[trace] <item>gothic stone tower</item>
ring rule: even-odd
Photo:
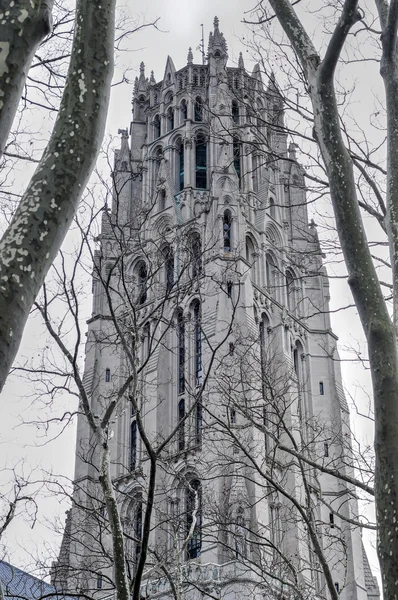
[[[238,67],[227,67],[227,45],[216,18],[210,36],[206,64],[195,64],[190,50],[186,66],[177,71],[169,56],[162,81],[146,78],[143,64],[135,84],[130,139],[126,129],[121,132],[121,148],[116,152],[112,209],[104,212],[95,265],[93,314],[88,326],[85,372],[85,387],[98,418],[117,395],[119,404],[112,425],[112,472],[126,534],[126,551],[132,579],[141,551],[143,519],[147,507],[149,470],[147,442],[159,451],[148,559],[142,587],[142,598],[171,598],[173,576],[181,598],[329,598],[319,555],[314,549],[314,536],[342,600],[363,600],[380,597],[355,524],[358,515],[355,494],[346,482],[308,466],[305,458],[350,474],[350,442],[348,409],[342,388],[336,346],[328,315],[329,287],[314,223],[308,223],[304,176],[284,127],[283,103],[273,76],[264,88],[258,65],[249,76],[240,57]],[[98,487],[98,454],[84,415],[78,421],[74,504],[70,512],[59,562],[57,580],[72,591],[78,587],[107,598],[112,595],[112,564],[106,518]],[[140,434],[138,416],[145,430],[146,442]]]

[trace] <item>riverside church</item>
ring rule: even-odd
[[[146,74],[143,62],[134,86],[131,129],[120,129],[121,143],[115,155],[111,199],[104,211],[94,254],[92,315],[88,323],[83,386],[96,424],[111,415],[105,432],[113,490],[119,508],[127,573],[132,586],[139,573],[141,599],[250,600],[314,599],[377,600],[381,597],[363,546],[356,489],[349,479],[355,476],[348,407],[342,386],[335,333],[330,329],[329,284],[315,223],[308,218],[304,173],[285,124],[284,103],[275,76],[262,73],[259,65],[247,73],[241,54],[237,66],[229,66],[227,44],[216,17],[203,64],[195,64],[190,48],[185,65],[167,58],[162,80]],[[53,569],[53,582],[62,592],[83,593],[96,598],[116,598],[114,568],[116,560],[102,484],[103,450],[82,408],[78,417],[74,490],[59,557]]]

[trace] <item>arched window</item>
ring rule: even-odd
[[[191,480],[186,489],[186,532],[187,538],[190,534],[190,538],[187,545],[187,559],[192,559],[197,558],[200,556],[202,544],[202,495],[201,484],[198,479]],[[196,522],[194,524],[194,518]]]
[[[304,350],[302,344],[298,341],[297,341],[294,348],[293,353],[293,359],[294,369],[297,379],[299,386],[302,386],[304,382],[304,367],[302,359],[304,356]]]
[[[235,138],[233,141],[233,162],[236,173],[238,177],[239,185],[239,189],[241,186],[241,145],[240,141]]]
[[[140,96],[138,100],[137,113],[135,116],[135,120],[141,122],[145,121],[145,98],[144,96]]]
[[[194,365],[195,385],[200,386],[203,381],[202,358],[202,343],[201,320],[201,307],[199,301],[195,301],[193,308],[194,316],[193,322],[194,332]]]
[[[184,145],[181,139],[177,144],[177,191],[182,191],[184,188],[184,167],[185,169],[184,160]]]
[[[224,212],[223,219],[223,242],[224,252],[231,252],[232,248],[232,234],[231,236],[232,219],[231,214],[228,210]]]
[[[185,415],[185,402],[184,398],[181,398],[178,403],[178,424],[179,422],[178,431],[178,451],[183,451],[185,448],[185,419],[184,421]]]
[[[198,73],[196,69],[193,74],[193,84],[196,88],[198,85]]]
[[[182,121],[186,120],[188,117],[188,108],[186,100],[184,100],[186,99],[182,100],[180,105],[181,117]]]
[[[161,123],[159,114],[157,114],[154,119],[153,123],[154,131],[154,139],[156,139],[160,137],[161,133]]]
[[[142,260],[137,266],[137,280],[138,302],[140,305],[144,304],[147,300],[147,283],[148,277],[146,264]]]
[[[294,277],[291,271],[289,269],[286,273],[285,277],[286,291],[286,299],[288,310],[293,311],[294,311],[295,307],[294,288]]]
[[[207,146],[205,138],[203,134],[199,134],[196,141],[195,148],[195,161],[196,183],[196,189],[207,189]]]
[[[185,326],[184,319],[182,311],[178,311],[177,318],[177,337],[178,349],[177,353],[178,381],[178,393],[181,394],[185,392]]]
[[[232,104],[232,119],[233,123],[238,124],[239,124],[239,106],[237,101],[233,99]]]
[[[192,279],[193,278],[199,277],[202,271],[202,247],[200,234],[196,232],[190,235],[189,240],[189,251],[192,268],[191,266]]]
[[[200,86],[204,86],[205,84],[205,75],[204,71],[201,71],[200,74]]]
[[[203,119],[203,103],[202,99],[199,96],[195,98],[194,111],[194,120],[197,122],[201,122]]]
[[[167,131],[172,131],[174,128],[174,109],[171,107],[170,107],[167,112]]]

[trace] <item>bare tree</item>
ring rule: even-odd
[[[94,166],[103,136],[108,105],[113,66],[115,1],[108,1],[98,6],[90,2],[77,2],[75,33],[69,70],[60,108],[51,138],[0,245],[2,274],[0,343],[1,369],[0,384],[2,388],[19,345],[25,323],[37,293],[71,223],[89,176]],[[41,40],[51,29],[52,2],[25,2],[3,7],[7,18],[2,21],[3,40],[1,77],[3,82],[0,114],[2,150],[7,139],[31,62]]]

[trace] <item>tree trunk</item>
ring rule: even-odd
[[[91,0],[77,0],[75,32],[70,65],[59,113],[49,143],[9,226],[0,243],[0,391],[3,386],[18,349],[26,321],[35,298],[71,224],[83,191],[94,166],[103,137],[108,107],[113,68],[115,0],[104,0],[99,4]]]
[[[51,16],[53,5],[53,0],[20,0],[14,3],[7,0],[0,0],[0,11],[1,17],[0,34],[0,157],[2,156],[19,103],[22,92],[33,57],[41,41],[51,30],[52,23]]]

